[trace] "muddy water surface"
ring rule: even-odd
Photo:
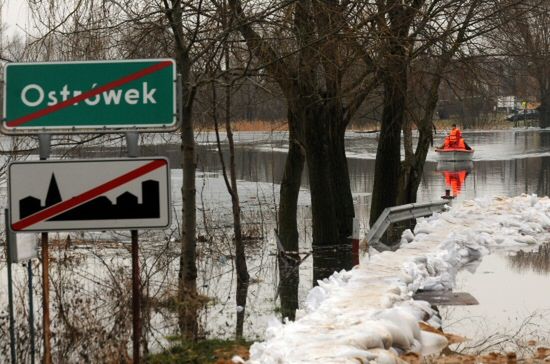
[[[243,225],[247,240],[248,264],[252,281],[249,291],[245,319],[245,337],[262,338],[268,319],[281,314],[281,292],[273,233],[276,223],[279,187],[286,155],[286,132],[268,133],[236,133],[237,149],[236,161],[243,212]],[[476,150],[473,163],[466,165],[438,165],[434,151],[430,151],[418,195],[418,201],[438,200],[448,189],[459,200],[501,195],[514,196],[523,193],[550,195],[550,131],[517,129],[504,131],[463,132],[467,142]],[[460,308],[446,311],[446,323],[451,330],[479,340],[494,332],[503,332],[521,327],[537,328],[532,337],[546,337],[545,325],[541,325],[544,313],[548,309],[550,280],[546,272],[536,271],[527,263],[513,263],[512,257],[540,257],[540,253],[519,253],[504,251],[487,256],[473,274],[465,271],[459,275],[459,289],[473,294],[481,303],[470,311]],[[204,336],[212,337],[232,337],[235,331],[236,306],[234,297],[235,281],[232,259],[230,196],[225,189],[218,155],[212,134],[202,133],[198,136],[197,213],[199,229],[199,252],[198,271],[200,292],[211,299],[201,317]],[[164,293],[174,289],[178,271],[178,225],[181,220],[181,189],[180,148],[175,139],[143,141],[142,155],[167,155],[172,166],[173,230],[160,232],[156,239],[164,250],[156,249],[156,254],[166,260],[165,265],[157,271],[157,260],[152,259],[149,273],[153,279],[151,293],[161,303]],[[346,137],[351,185],[354,196],[356,215],[365,231],[368,222],[377,142],[374,134],[348,132]],[[301,306],[312,284],[311,233],[307,173],[304,174],[299,213],[300,225],[300,251],[303,262],[299,267],[299,287],[295,298]],[[165,345],[164,337],[177,332],[177,323],[169,310],[151,313],[149,337],[152,349]],[[71,157],[99,157],[124,156],[123,147],[85,149]],[[81,259],[88,260],[87,265],[101,277],[106,275],[103,252],[98,250],[93,257],[83,253]],[[104,287],[90,279],[86,282],[86,292],[102,291]],[[127,252],[123,247],[116,251],[127,266]],[[114,236],[125,244],[129,238],[122,233]],[[443,133],[439,133],[434,144],[441,144]],[[475,317],[482,329],[468,320]],[[79,282],[91,275],[82,273]],[[493,326],[483,328],[483,322],[488,322]],[[21,284],[24,288],[24,275],[20,276]]]
[[[550,194],[550,131],[518,129],[502,131],[464,131],[465,138],[475,150],[473,163],[437,164],[435,152],[430,151],[418,195],[418,201],[438,200],[448,190],[456,201],[497,196],[513,196],[526,193],[542,196]],[[531,321],[549,309],[550,279],[546,273],[536,273],[529,269],[520,271],[512,267],[511,251],[501,251],[486,257],[473,275],[465,271],[458,276],[460,290],[472,293],[480,302],[479,306],[446,310],[448,325],[454,324],[459,332],[473,339],[472,343],[485,338],[488,333],[506,333],[527,326],[534,328]],[[268,184],[280,182],[286,155],[286,133],[242,133],[238,138],[237,159],[238,178],[246,184],[253,182]],[[354,195],[356,214],[364,229],[368,222],[373,179],[374,161],[377,144],[376,135],[350,132],[347,136],[347,150],[352,191]],[[199,170],[210,172],[220,172],[219,157],[209,135],[203,133],[202,138],[205,142],[198,147]],[[266,274],[257,288],[271,293],[270,304],[261,304],[261,317],[266,318],[272,313],[277,314],[280,306],[276,274],[267,274],[263,269],[261,274]],[[310,250],[309,203],[307,173],[304,173],[303,182],[304,192],[301,197],[301,248],[304,253]],[[300,269],[300,287],[298,301],[302,303],[311,285],[311,260],[306,258]],[[175,145],[152,146],[149,152],[169,155],[173,165],[179,164],[179,146]],[[263,324],[261,319],[248,328],[261,337]],[[273,191],[271,203],[276,203],[279,186],[275,185]],[[441,132],[436,138],[434,145],[440,144],[444,136]],[[538,336],[544,337],[548,333],[535,330]],[[267,258],[276,270],[275,259]],[[268,242],[267,247],[274,250],[273,246]]]

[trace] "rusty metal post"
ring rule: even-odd
[[[133,330],[133,364],[140,364],[140,351],[141,329],[141,287],[140,274],[139,259],[138,230],[131,230],[131,245],[132,267],[132,308]]]
[[[50,306],[49,299],[49,265],[48,242],[48,232],[41,232],[41,246],[42,268],[42,274],[43,314],[43,327],[44,349],[44,357],[43,364],[52,364],[51,347],[50,316],[49,307]]]
[[[132,324],[133,332],[132,336],[133,346],[133,364],[140,364],[140,343],[142,334],[141,331],[142,327],[141,322],[141,283],[140,276],[139,255],[138,234],[138,230],[131,230],[131,246],[132,268]],[[139,156],[139,133],[135,132],[127,132],[126,136],[128,155],[131,159]]]
[[[50,313],[49,309],[50,305],[49,301],[49,264],[48,241],[48,232],[41,232],[41,247],[42,269],[42,283],[43,305],[43,328],[44,350],[44,355],[43,364],[52,364],[51,343],[50,318]],[[51,135],[43,133],[44,134],[39,134],[39,154],[40,160],[48,160],[50,153],[51,139]]]
[[[36,350],[35,339],[34,314],[33,291],[33,278],[32,259],[27,260],[28,282],[29,307],[29,329],[30,343],[31,349],[30,356],[31,364],[35,364],[35,354]]]
[[[353,218],[353,225],[352,234],[349,240],[351,240],[352,248],[352,263],[354,266],[360,264],[360,260],[359,258],[360,254],[359,229],[359,219],[357,218]]]
[[[10,231],[9,226],[9,210],[5,208],[5,227],[6,245],[6,249],[8,284],[8,294],[9,316],[9,325],[10,347],[10,353],[11,363],[13,364],[17,363],[16,350],[15,319],[14,313],[13,294],[13,284],[12,269],[13,253],[11,248],[14,243],[15,238],[15,234]]]

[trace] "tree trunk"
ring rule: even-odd
[[[196,166],[195,157],[195,149],[193,128],[193,124],[191,116],[191,108],[187,108],[184,112],[181,135],[181,152],[183,157],[181,166],[183,171],[182,200],[182,236],[181,238],[182,250],[180,258],[179,289],[178,293],[180,302],[179,321],[180,330],[185,337],[190,338],[196,338],[198,327],[197,321],[200,304],[198,298],[196,281],[197,277],[196,256],[196,231],[195,170]]]
[[[245,248],[242,236],[241,218],[240,217],[241,212],[239,198],[237,190],[235,165],[234,160],[234,154],[232,137],[230,138],[230,166],[232,189],[232,204],[233,220],[235,239],[235,258],[237,274],[237,286],[236,303],[238,307],[237,314],[236,337],[240,339],[243,335],[244,316],[246,305],[248,287],[249,283],[249,275],[247,267]],[[228,139],[230,134],[232,134],[231,129],[227,128]]]
[[[300,257],[298,253],[299,249],[299,238],[297,222],[297,206],[301,181],[305,160],[304,152],[297,138],[297,128],[296,121],[289,110],[288,114],[289,136],[289,149],[285,165],[285,169],[281,183],[280,196],[280,202],[278,216],[279,227],[278,232],[285,254],[279,254],[278,259],[279,265],[281,312],[283,318],[287,317],[291,320],[295,320],[295,313],[298,306],[299,266]]]
[[[347,239],[353,234],[353,219],[355,215],[347,159],[345,149],[345,134],[346,126],[343,120],[342,108],[339,104],[338,110],[326,110],[325,114],[331,115],[332,119],[330,123],[330,164],[334,195],[334,199],[337,203],[335,204],[339,235],[341,243],[348,243]]]
[[[537,190],[537,194],[540,196],[546,196],[550,194],[550,157],[541,157],[541,163],[538,181]],[[550,135],[547,133],[540,133],[541,141],[540,146],[545,147],[550,146]]]
[[[182,155],[182,161],[181,166],[183,174],[182,192],[182,215],[180,269],[178,276],[178,321],[180,330],[183,336],[192,339],[196,338],[198,330],[198,311],[201,304],[198,297],[196,282],[197,278],[196,255],[196,199],[195,178],[196,160],[195,153],[194,130],[192,115],[192,110],[196,89],[191,83],[191,61],[189,57],[188,50],[184,43],[181,2],[173,0],[171,9],[166,3],[166,14],[173,32],[175,40],[175,52],[178,72],[181,76],[182,99],[181,122],[181,144],[180,151]]]
[[[321,7],[308,1],[297,2],[294,8],[294,21],[293,25],[297,44],[297,61],[296,65],[279,56],[278,52],[255,31],[243,14],[242,3],[238,0],[228,1],[240,23],[238,27],[250,50],[266,64],[266,68],[279,85],[287,100],[289,109],[294,111],[295,124],[303,128],[304,132],[300,137],[306,156],[311,196],[313,241],[314,281],[328,276],[336,270],[343,268],[342,263],[334,256],[334,249],[347,248],[340,245],[352,230],[353,205],[345,156],[343,135],[345,128],[344,122],[332,134],[333,120],[342,120],[342,96],[339,92],[339,58],[330,52],[335,45],[334,39],[327,44],[328,35],[318,38],[315,21],[314,9],[325,12],[324,24],[326,28],[339,27],[331,22],[334,11],[338,6]],[[321,57],[315,43],[321,39],[324,45]],[[322,80],[320,63],[324,71],[331,73]],[[330,262],[324,259],[328,252]],[[322,30],[329,33],[334,34],[327,29]],[[321,63],[323,57],[328,58]]]
[[[353,260],[351,242],[350,238],[353,232],[353,219],[355,215],[348,165],[345,149],[345,133],[346,125],[343,121],[343,114],[341,105],[338,102],[338,110],[326,110],[323,114],[332,116],[330,127],[330,158],[331,180],[333,192],[333,199],[336,209],[337,227],[339,236],[337,254],[338,264],[332,268],[334,272],[343,269],[349,270],[353,267]]]
[[[423,4],[423,0],[407,2],[396,0],[376,2],[381,17],[376,20],[389,32],[383,36],[387,39],[383,57],[381,75],[384,90],[381,128],[375,164],[375,174],[370,215],[370,226],[374,224],[384,209],[396,205],[399,188],[401,139],[401,131],[405,120],[406,98],[408,87],[408,68],[410,64],[410,57],[414,42],[410,35],[410,29],[416,14]]]
[[[238,308],[237,313],[236,337],[241,338],[243,334],[244,319],[246,304],[249,281],[249,275],[247,267],[245,248],[242,236],[241,213],[236,175],[235,158],[235,152],[233,136],[230,120],[231,90],[231,83],[227,80],[225,107],[226,114],[225,120],[226,132],[229,145],[229,151],[230,161],[229,165],[231,182],[230,191],[232,202],[233,221],[235,245],[235,259],[237,274],[237,286],[236,303]],[[229,69],[228,52],[226,52],[226,69]]]
[[[419,136],[415,152],[412,154],[412,131],[409,125],[405,125],[404,130],[405,159],[401,166],[398,192],[396,205],[408,204],[417,202],[417,191],[422,180],[423,170],[429,149],[433,142],[432,116],[436,108],[438,99],[438,89],[441,77],[437,76],[431,84],[423,117],[418,123],[418,128]],[[388,245],[399,243],[403,230],[407,229],[413,229],[416,222],[415,220],[410,220],[399,223],[396,223],[388,233],[386,237]]]
[[[227,190],[230,195],[232,204],[233,227],[235,250],[235,267],[237,275],[236,300],[237,311],[236,330],[236,338],[241,338],[243,334],[244,319],[249,280],[249,275],[246,260],[245,248],[242,236],[241,215],[240,203],[236,176],[234,140],[231,125],[231,84],[228,79],[225,79],[225,127],[229,148],[229,176],[226,166],[225,160],[223,154],[219,132],[218,112],[217,107],[218,103],[217,99],[216,84],[212,82],[212,113],[215,130],[216,140],[222,173]],[[226,61],[224,67],[228,70],[228,57],[227,50],[224,50]]]
[[[404,112],[406,104],[406,99],[405,95],[407,83],[407,75],[406,64],[401,64],[401,67],[394,67],[386,72],[384,80],[384,91],[383,110],[381,128],[375,164],[375,172],[370,219],[370,225],[372,226],[385,208],[395,206],[399,187],[399,178],[401,165],[400,161],[401,133],[404,117]]]
[[[418,202],[417,201],[417,192],[422,179],[426,156],[429,150],[431,143],[433,137],[431,133],[431,128],[427,131],[420,128],[419,131],[419,139],[415,155],[410,159],[403,162],[401,170],[399,192],[396,204],[400,205]]]
[[[313,276],[314,284],[319,280],[329,276],[341,266],[334,253],[336,249],[340,248],[340,240],[335,203],[334,192],[330,159],[331,155],[331,148],[329,139],[330,125],[330,116],[324,113],[322,108],[317,105],[304,108],[302,115],[305,128],[305,136],[304,140],[311,197],[313,242],[312,240],[314,272]]]
[[[411,183],[411,179],[415,178],[415,170],[416,161],[413,148],[412,125],[411,120],[405,120],[403,128],[403,141],[405,156],[405,158],[401,165],[400,178],[396,205],[404,204],[408,200],[411,193],[409,189]],[[416,203],[416,198],[412,201]]]
[[[432,116],[437,108],[439,86],[441,82],[441,76],[437,74],[431,82],[427,97],[423,117],[418,123],[418,128],[419,136],[416,149],[414,155],[407,155],[402,167],[401,174],[399,192],[397,203],[399,205],[417,202],[417,193],[423,174],[423,170],[428,152],[430,147],[433,143],[433,137]],[[442,71],[442,67],[438,67],[438,74]],[[444,59],[442,65],[446,64],[447,59]]]

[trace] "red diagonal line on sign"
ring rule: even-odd
[[[166,160],[162,159],[154,160],[142,166],[83,193],[70,199],[58,203],[27,217],[18,221],[11,226],[14,231],[20,231],[30,226],[50,218],[54,216],[69,210],[77,206],[105,193],[130,181],[155,170],[167,164]]]
[[[31,121],[62,109],[111,89],[115,88],[163,69],[172,65],[172,61],[162,61],[139,71],[98,87],[62,102],[50,106],[6,123],[6,127],[16,127]]]

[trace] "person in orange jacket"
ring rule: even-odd
[[[457,128],[456,124],[452,124],[452,128],[448,137],[449,139],[449,143],[452,148],[458,148],[458,146],[459,142],[462,137],[462,133],[461,133],[460,129]]]
[[[456,124],[452,124],[452,128],[448,136],[445,138],[443,146],[440,147],[443,149],[452,149],[450,148],[459,149],[463,149],[470,150],[471,148],[466,143],[462,137],[462,133],[461,133],[460,129],[457,128]]]

